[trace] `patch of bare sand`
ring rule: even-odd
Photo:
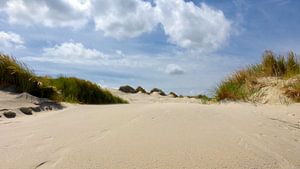
[[[72,105],[61,111],[40,114],[32,118],[16,118],[7,123],[0,124],[0,168],[7,169],[49,169],[53,168],[60,169],[97,169],[101,168],[122,169],[138,168],[142,169],[157,168],[161,169],[204,168],[267,168],[274,169],[278,168],[287,169],[300,168],[300,104],[295,104],[287,106],[279,105],[262,105],[256,106],[248,104],[240,104],[234,103],[205,105],[194,103],[177,102],[167,103],[165,99],[161,104],[159,96],[149,104],[139,100],[133,104],[123,105]]]

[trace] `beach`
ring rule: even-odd
[[[34,168],[43,169],[55,168],[64,169],[90,169],[109,168],[114,169],[135,168],[142,169],[157,168],[161,169],[206,168],[279,168],[285,169],[300,168],[300,104],[284,105],[257,105],[245,103],[203,104],[196,103],[172,101],[159,102],[159,97],[156,102],[134,102],[130,104],[114,105],[90,105],[66,104],[63,110],[36,113],[30,116],[23,116],[12,119],[0,119],[0,169],[30,169]]]

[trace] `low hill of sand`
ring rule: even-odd
[[[161,96],[159,93],[155,92],[150,94],[144,93],[133,93],[135,94],[129,93],[125,93],[116,89],[107,88],[113,94],[122,98],[126,100],[131,104],[140,104],[147,103],[145,104],[158,103],[204,103],[204,101],[200,100],[200,99],[184,97],[182,98],[171,96]]]
[[[22,116],[10,119],[2,119],[0,126],[0,168],[7,169],[97,169],[101,168],[112,169],[147,169],[151,168],[164,169],[173,169],[222,168],[235,168],[294,169],[300,168],[300,104],[282,105],[255,105],[243,103],[210,104],[208,105],[200,104],[192,99],[178,99],[156,96],[145,96],[138,94],[127,94],[119,93],[130,100],[132,104],[112,105],[67,105],[63,110],[40,113],[35,116]],[[18,101],[17,95],[6,93],[7,98],[0,97],[0,103],[1,109],[13,109],[22,106],[32,106],[36,104]]]
[[[14,118],[20,116],[33,115],[36,113],[44,111],[57,110],[61,109],[64,107],[62,104],[54,102],[48,99],[38,98],[27,93],[23,93],[19,94],[7,91],[0,90],[0,121],[1,121],[5,118]]]

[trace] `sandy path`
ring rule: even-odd
[[[255,106],[243,104],[205,105],[196,104],[170,103],[161,104],[160,103],[148,104],[113,105],[99,106],[72,106],[61,111],[42,113],[36,116],[32,116],[10,119],[0,125],[0,168],[7,169],[46,169],[50,168],[65,169],[97,169],[101,168],[124,169],[130,169],[134,168],[141,169],[159,168],[163,169],[190,168],[291,168],[300,168],[300,105],[282,106]]]

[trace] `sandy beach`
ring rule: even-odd
[[[0,0],[0,169],[300,169],[300,7],[300,0]]]
[[[150,100],[156,97],[156,102],[135,102],[124,105],[74,105],[68,104],[66,108],[61,110],[37,113],[30,116],[22,116],[12,119],[0,119],[0,169],[49,169],[53,168],[62,169],[97,169],[101,168],[122,169],[144,169],[157,168],[161,169],[206,168],[280,168],[285,169],[300,168],[300,104],[284,105],[255,105],[243,103],[212,104],[208,105],[195,103],[172,101],[159,102],[159,96],[151,96]],[[140,94],[130,96],[140,98]]]

